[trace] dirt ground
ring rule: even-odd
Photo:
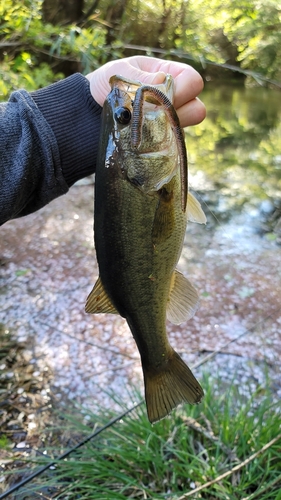
[[[59,404],[67,399],[95,411],[99,405],[118,408],[118,401],[131,404],[130,388],[132,383],[143,391],[142,374],[138,352],[131,334],[124,320],[116,315],[89,315],[84,312],[85,301],[98,275],[93,239],[93,185],[75,185],[67,195],[56,200],[37,213],[5,224],[1,229],[0,246],[1,275],[0,288],[0,321],[4,329],[25,345],[25,360],[30,372],[41,380],[40,394],[48,400],[50,392]],[[258,214],[242,214],[232,218],[230,222],[215,224],[208,222],[205,227],[190,222],[178,268],[195,284],[201,298],[200,308],[193,319],[181,326],[167,325],[170,342],[191,367],[214,350],[219,353],[195,371],[200,381],[203,370],[236,384],[247,394],[258,385],[263,385],[268,377],[277,398],[281,396],[280,360],[281,352],[281,312],[280,301],[281,279],[281,247],[274,242],[259,235],[254,229]],[[38,431],[38,423],[29,426],[28,438]],[[19,393],[23,398],[27,391],[24,385]],[[15,446],[26,440],[15,439]],[[42,385],[48,371],[48,383]],[[12,370],[10,377],[12,382],[15,374]],[[213,218],[206,211],[209,222]],[[32,417],[25,417],[32,424]],[[115,404],[110,395],[114,394]]]

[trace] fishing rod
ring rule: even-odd
[[[5,492],[0,495],[0,500],[3,500],[29,482],[40,475],[52,466],[56,465],[57,462],[62,460],[78,449],[85,444],[99,435],[100,433],[114,425],[117,422],[129,414],[139,406],[145,402],[143,400],[123,412],[115,417],[106,424],[98,429],[88,436],[86,437],[77,444],[65,452],[57,458],[53,460],[30,475],[15,485]]]
[[[112,426],[126,416],[133,412],[133,411],[144,403],[144,398],[142,400],[112,419],[106,424],[95,431],[58,457],[36,471],[0,495],[0,500],[3,500],[23,486],[27,484],[51,467],[57,464],[57,462],[62,460],[78,449],[91,440],[97,437],[101,433]],[[251,327],[242,332],[236,337],[230,340],[223,345],[204,357],[192,366],[192,369],[198,368],[206,363],[220,353],[222,349],[226,349],[231,344],[236,342],[244,336],[249,333],[260,324],[273,316],[273,314],[270,314]],[[279,309],[274,312],[279,314]]]

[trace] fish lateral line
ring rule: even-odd
[[[159,89],[148,85],[144,85],[137,90],[136,93],[133,108],[133,114],[131,126],[131,147],[134,149],[138,149],[141,143],[142,137],[143,107],[145,100],[162,107],[168,119],[174,134],[176,141],[180,162],[181,190],[181,207],[183,212],[186,211],[188,191],[188,164],[187,155],[184,136],[182,128],[180,126],[179,118],[173,105],[169,98]]]

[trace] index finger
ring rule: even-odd
[[[172,75],[174,79],[175,95],[174,101],[174,105],[176,109],[180,108],[186,103],[196,98],[200,94],[203,89],[204,85],[203,80],[199,73],[193,68],[185,64],[175,62],[165,61],[163,65],[161,65],[160,71],[163,71]]]
[[[162,72],[166,74],[171,74],[174,80],[175,92],[174,106],[177,109],[181,107],[186,103],[196,98],[203,89],[204,85],[203,80],[199,73],[192,67],[184,63],[167,60],[169,61],[143,56],[138,56],[138,58],[131,58],[131,61],[143,71],[154,72]]]

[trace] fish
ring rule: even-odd
[[[142,365],[148,420],[153,423],[165,417],[181,403],[198,404],[204,395],[202,387],[186,364],[169,343],[166,328],[166,319],[175,324],[180,324],[193,316],[198,307],[199,299],[197,291],[187,278],[176,269],[181,254],[188,220],[205,223],[206,217],[199,203],[188,190],[187,169],[187,156],[183,132],[173,103],[174,85],[172,76],[167,74],[162,84],[146,85],[138,81],[129,80],[118,74],[110,78],[111,90],[103,105],[101,131],[95,179],[94,232],[96,255],[100,274],[86,302],[85,311],[92,314],[101,313],[118,314],[125,318],[134,338],[139,351]]]

